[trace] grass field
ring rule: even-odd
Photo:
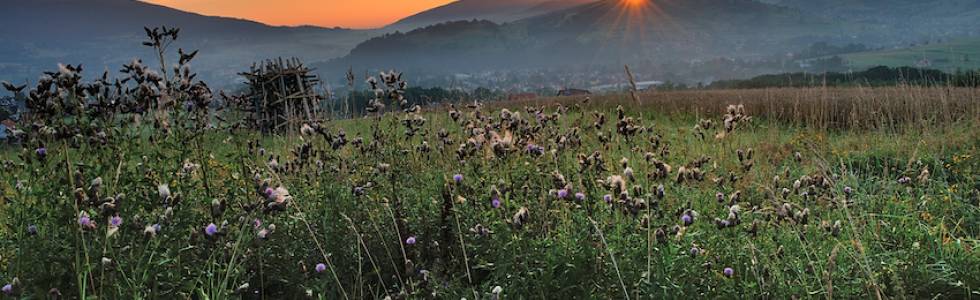
[[[926,67],[947,72],[954,72],[958,70],[973,70],[980,69],[980,39],[963,39],[949,42],[915,46],[908,48],[889,50],[874,51],[842,55],[852,68],[856,70],[862,70],[877,66],[887,66],[891,67],[910,66]],[[919,64],[924,61],[928,61],[928,64]]]
[[[528,298],[980,298],[980,158],[980,112],[976,90],[897,87],[869,89],[796,89],[644,93],[637,102],[625,95],[492,103],[477,108],[443,107],[315,124],[293,134],[270,136],[235,127],[161,130],[133,123],[106,129],[104,141],[83,131],[68,139],[43,134],[3,152],[0,180],[0,284],[9,284],[6,295],[39,299],[52,292],[71,298],[318,298],[322,299],[409,298],[467,299]]]

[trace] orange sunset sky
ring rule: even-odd
[[[454,1],[452,0],[290,0],[142,0],[148,2],[206,15],[242,18],[273,25],[315,25],[327,27],[337,26],[351,28],[374,28],[383,26],[418,12]]]

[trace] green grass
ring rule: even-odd
[[[842,55],[853,69],[865,69],[876,66],[887,66],[891,67],[908,66],[921,66],[953,73],[958,70],[973,70],[980,69],[980,39],[961,39],[949,42],[924,45],[900,49],[873,51]],[[925,59],[931,63],[927,66],[917,64]]]
[[[973,121],[933,129],[890,131],[821,131],[758,118],[723,139],[693,137],[694,116],[664,115],[653,109],[627,112],[649,130],[628,139],[616,133],[614,107],[594,105],[584,112],[574,108],[554,123],[542,124],[521,110],[529,125],[517,127],[518,150],[498,157],[485,148],[460,161],[455,150],[467,139],[462,123],[453,123],[443,111],[424,114],[427,120],[418,135],[406,136],[396,116],[340,121],[324,125],[333,138],[343,128],[348,142],[363,137],[360,147],[350,143],[334,149],[323,135],[262,137],[250,131],[210,132],[198,137],[127,128],[115,130],[108,145],[82,143],[75,149],[64,142],[48,141],[48,158],[39,161],[32,150],[0,152],[10,163],[0,175],[0,221],[0,284],[18,277],[20,296],[38,298],[56,287],[68,297],[129,298],[197,297],[213,299],[239,297],[233,292],[247,282],[245,293],[272,298],[377,298],[404,293],[410,298],[485,298],[496,285],[502,287],[504,298],[771,298],[816,298],[925,297],[964,298],[980,296],[978,180],[980,139]],[[626,205],[601,200],[610,190],[596,182],[623,172],[623,157],[637,178],[628,182],[631,196],[654,202],[654,189],[662,183],[667,194],[654,205],[629,214]],[[97,205],[75,201],[73,186],[90,195],[89,181],[102,177],[101,198],[121,194],[118,207],[125,224],[111,237],[105,230],[108,217]],[[285,211],[265,212],[249,206],[263,203],[252,174],[288,188],[294,198]],[[714,199],[717,191],[728,195],[741,190],[741,225],[719,230],[711,220],[728,216],[729,206]],[[799,195],[807,186],[783,199],[779,192],[803,176],[827,176],[829,185],[810,189],[811,198]],[[675,182],[677,169],[705,155],[705,181]],[[693,225],[658,242],[655,229],[677,225],[685,208],[699,212]],[[583,192],[587,200],[556,199],[553,171],[564,175],[572,193]],[[647,178],[654,168],[643,159],[646,152],[674,167],[668,179]],[[774,211],[787,202],[798,212],[809,208],[808,220],[779,218]],[[600,152],[607,170],[580,167],[577,156]],[[274,170],[256,148],[249,152],[250,140],[277,156],[279,165],[296,164],[292,168]],[[79,230],[75,205],[98,221],[97,231]],[[253,219],[277,226],[266,240],[257,239]],[[741,168],[736,151],[754,148],[753,168]],[[164,202],[157,194],[157,185],[166,182],[179,201]],[[529,219],[520,229],[509,222],[522,206],[529,210]],[[528,141],[545,147],[546,153],[538,158],[522,151]],[[592,108],[610,119],[598,132],[593,126]],[[217,237],[204,236],[205,225],[226,223]],[[163,229],[154,237],[143,236],[144,226],[159,223]],[[291,151],[307,142],[313,150],[306,159]],[[820,223],[842,222],[839,235],[830,234]],[[226,210],[212,215],[212,199],[225,200]],[[442,147],[437,132],[445,128],[453,142]],[[501,207],[491,208],[491,190],[500,190]],[[180,174],[184,161],[202,165],[188,174]],[[494,232],[485,237],[469,231],[478,224]],[[416,150],[424,139],[434,149],[427,154]],[[916,179],[923,167],[931,171],[928,180]],[[32,223],[40,229],[35,237],[25,231]],[[908,186],[896,182],[903,175],[914,179]],[[317,262],[329,265],[321,274],[313,270]],[[845,186],[855,189],[850,199],[842,193]],[[453,174],[463,174],[462,183],[452,183]],[[738,177],[719,185],[711,179]],[[408,235],[418,238],[416,245],[405,244]],[[365,187],[363,196],[353,194],[354,187]],[[746,232],[757,221],[758,235]],[[728,266],[735,271],[731,278],[722,274]],[[698,256],[689,255],[692,246],[702,250]],[[500,111],[483,111],[497,120]],[[560,144],[561,137],[582,142]],[[659,149],[650,141],[660,135]],[[611,141],[600,143],[600,131]],[[670,154],[660,155],[666,144]]]

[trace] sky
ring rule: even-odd
[[[326,27],[365,28],[377,28],[422,11],[454,1],[452,0],[290,0],[142,0],[148,2],[205,15],[243,18],[273,25],[314,25]]]

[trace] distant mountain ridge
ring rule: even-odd
[[[866,44],[870,47],[893,47],[932,39],[980,35],[980,1],[970,0],[648,0],[642,4],[627,4],[622,0],[601,0],[558,9],[546,9],[546,13],[504,22],[490,22],[474,20],[443,23],[374,38],[358,45],[346,56],[324,65],[325,69],[345,69],[349,66],[364,69],[398,68],[420,72],[467,72],[489,70],[543,68],[572,64],[583,65],[617,65],[625,63],[642,63],[652,65],[659,63],[697,62],[719,58],[776,60],[820,42],[842,45],[856,43]],[[483,3],[478,0],[456,1],[456,5]],[[507,0],[527,5],[532,0]]]
[[[5,8],[4,17],[0,18],[0,69],[0,79],[18,82],[36,80],[41,71],[56,68],[58,63],[84,64],[90,75],[100,73],[105,69],[116,70],[123,64],[137,58],[152,57],[149,49],[140,45],[144,37],[143,27],[165,26],[182,28],[179,39],[170,50],[176,53],[177,47],[202,50],[194,62],[194,70],[201,72],[201,78],[212,81],[216,85],[232,84],[240,81],[236,73],[245,69],[254,61],[281,56],[295,56],[310,62],[341,56],[372,33],[365,31],[311,27],[277,27],[240,19],[204,16],[134,0],[36,0],[26,1],[0,0],[0,4]],[[144,59],[150,64],[156,60]]]
[[[569,63],[586,64],[617,64],[632,61],[704,59],[723,56],[750,57],[783,53],[791,46],[801,46],[806,44],[793,39],[826,34],[831,31],[812,28],[832,26],[804,16],[795,10],[748,0],[651,0],[648,7],[638,10],[618,0],[601,0],[503,24],[481,21],[450,22],[401,33],[390,34],[367,41],[354,48],[348,56],[332,62],[332,68],[350,65],[363,68],[402,68],[422,70],[479,70],[495,68],[524,68],[545,67]]]
[[[430,9],[402,19],[386,27],[388,31],[398,30],[403,31],[408,31],[428,26],[452,21],[473,20],[486,20],[498,23],[504,23],[568,8],[587,3],[593,2],[598,0],[458,0],[445,5]]]

